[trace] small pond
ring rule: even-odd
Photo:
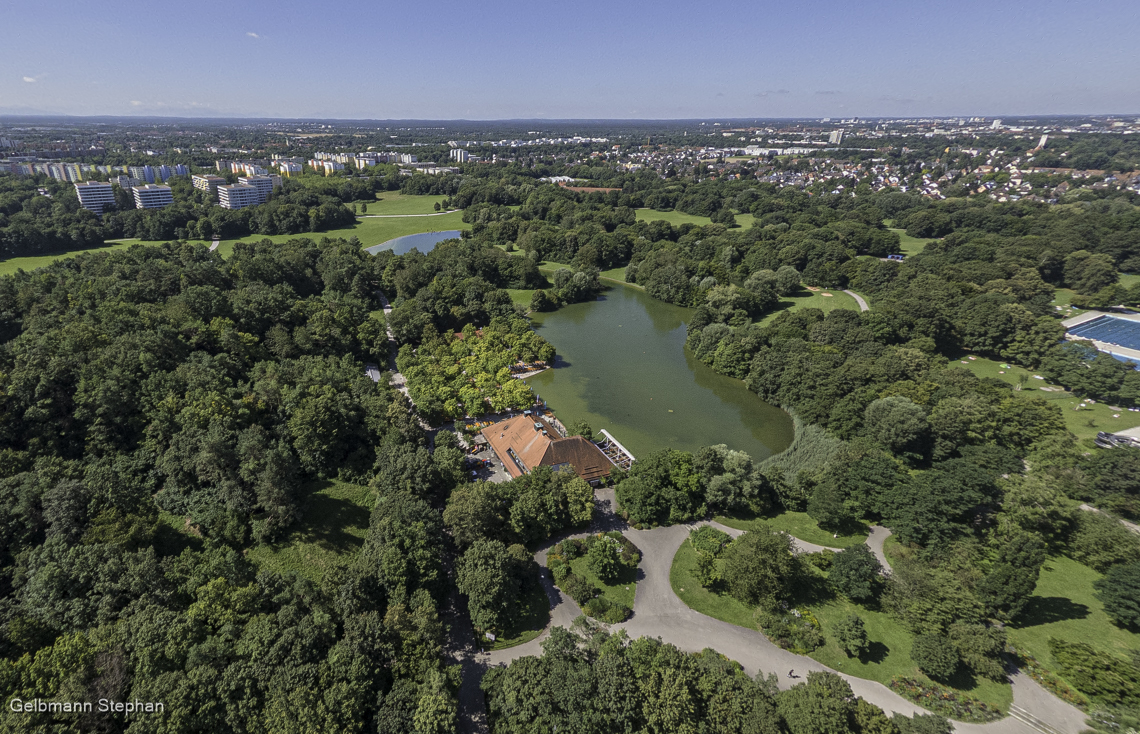
[[[366,253],[375,254],[383,250],[390,250],[399,256],[416,249],[423,253],[431,251],[439,242],[449,239],[459,238],[461,234],[460,230],[447,230],[445,231],[419,233],[402,236],[371,247],[366,248]]]

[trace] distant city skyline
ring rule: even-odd
[[[1131,114],[1140,112],[1140,65],[1133,60],[1133,34],[1140,25],[1140,5],[1133,1],[998,3],[969,0],[946,7],[889,0],[870,7],[828,0],[795,4],[717,0],[697,6],[670,0],[618,4],[588,0],[571,6],[543,7],[512,0],[478,8],[448,0],[427,4],[344,2],[335,7],[261,0],[240,6],[209,0],[191,5],[155,6],[134,1],[93,5],[74,0],[45,7],[22,3],[5,11],[10,32],[0,52],[0,114],[21,114],[389,120],[602,119],[670,119]]]

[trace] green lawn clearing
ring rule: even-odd
[[[529,309],[532,297],[535,291],[534,289],[505,289],[514,303]]]
[[[835,548],[844,548],[866,542],[869,529],[863,522],[861,530],[847,530],[837,536],[832,532],[821,529],[816,521],[804,512],[787,511],[770,517],[749,518],[718,516],[715,521],[735,529],[747,531],[757,530],[763,524],[773,529],[783,531],[796,538],[817,545]]]
[[[617,267],[617,268],[601,271],[598,276],[602,279],[616,281],[622,283],[626,283],[626,266]]]
[[[1020,382],[1021,390],[1015,390],[1014,395],[1043,398],[1060,408],[1068,430],[1080,439],[1094,439],[1098,431],[1116,432],[1140,426],[1140,413],[1126,410],[1116,410],[1106,403],[1086,401],[1045,380],[1035,379],[1039,374],[1009,362],[1001,362],[978,356],[964,354],[950,364],[968,369],[979,377],[990,377],[1000,379],[1016,387]]]
[[[809,607],[820,621],[826,643],[811,654],[811,658],[844,673],[886,684],[895,676],[903,675],[926,679],[909,656],[914,637],[899,623],[884,612],[870,610],[841,599]],[[685,604],[697,612],[747,629],[757,629],[753,609],[725,594],[716,594],[702,587],[694,575],[698,553],[686,540],[674,557],[670,574],[671,588]],[[870,653],[865,660],[848,658],[835,641],[831,631],[840,620],[853,613],[862,617],[872,644]],[[971,677],[959,681],[963,691],[991,705],[1007,710],[1013,696],[1010,685]]]
[[[636,591],[636,584],[637,570],[623,565],[619,565],[620,571],[616,580],[612,585],[603,582],[588,569],[586,556],[582,556],[571,561],[570,566],[573,573],[585,579],[592,584],[601,589],[602,595],[612,602],[620,603],[630,609],[633,608]]]
[[[542,584],[535,583],[524,598],[520,600],[520,605],[524,607],[513,625],[502,632],[490,646],[490,650],[502,650],[528,642],[539,636],[550,622],[550,603]],[[480,642],[481,646],[489,641],[484,638]]]
[[[758,322],[764,325],[768,324],[780,313],[787,311],[795,311],[807,308],[818,308],[826,313],[836,309],[843,309],[861,311],[858,304],[852,297],[838,289],[825,289],[817,291],[811,291],[802,287],[797,293],[781,298],[775,310],[762,317]]]
[[[437,231],[470,229],[470,225],[462,223],[462,211],[428,217],[359,218],[354,226],[323,232],[303,233],[287,235],[254,235],[221,241],[217,251],[225,258],[232,254],[235,243],[243,241],[257,241],[268,239],[274,242],[283,242],[291,239],[306,238],[318,241],[322,238],[345,238],[357,237],[364,247],[370,247],[404,235]],[[147,241],[135,239],[125,239],[107,243],[104,247],[72,251],[48,255],[17,258],[0,261],[0,275],[13,274],[19,269],[30,270],[48,265],[56,260],[73,257],[86,252],[101,252],[127,248],[134,244],[161,244],[166,241]],[[424,202],[409,202],[400,205],[406,207],[423,206]],[[443,197],[403,197],[407,199],[440,199]],[[369,214],[373,213],[373,205],[369,204]],[[194,241],[209,246],[208,242]],[[427,205],[430,211],[430,201]]]
[[[20,269],[29,271],[46,266],[58,260],[72,258],[85,253],[95,253],[126,249],[140,242],[137,240],[121,240],[123,241],[108,242],[105,246],[44,255],[12,258],[0,261],[0,276],[14,274]]]
[[[664,220],[676,227],[686,223],[701,226],[705,226],[712,223],[710,218],[676,211],[659,211],[645,208],[635,210],[637,221],[651,221]],[[751,227],[754,219],[751,213],[736,215],[736,222],[742,228]]]
[[[914,638],[899,622],[884,612],[873,610],[839,598],[824,604],[809,607],[820,622],[826,643],[811,653],[810,657],[823,664],[844,673],[888,685],[893,677],[902,676],[926,679],[911,658],[910,653]],[[959,674],[956,688],[986,703],[1006,711],[1012,700],[1012,687],[1007,683],[1000,683],[985,678]],[[832,632],[841,621],[853,613],[863,619],[871,645],[870,653],[863,659],[849,657],[839,646]]]
[[[288,534],[277,542],[252,548],[247,555],[248,559],[262,569],[281,573],[296,572],[315,581],[320,580],[325,573],[335,568],[349,566],[362,546],[368,530],[371,511],[374,503],[374,492],[367,487],[331,480],[319,480],[309,484],[309,496],[302,509],[301,517]]]
[[[698,554],[695,548],[686,540],[680,547],[673,560],[670,571],[670,582],[673,592],[689,607],[698,612],[722,621],[753,630],[757,629],[752,608],[727,595],[716,594],[701,586],[694,573],[696,567]]]
[[[1049,650],[1048,641],[1051,636],[1071,642],[1087,643],[1095,648],[1126,656],[1128,651],[1140,650],[1140,635],[1120,628],[1113,624],[1104,611],[1103,605],[1095,596],[1093,585],[1102,575],[1094,570],[1066,557],[1054,557],[1047,560],[1030,601],[1020,616],[1007,627],[1009,639],[1018,649],[1031,654],[1048,669],[1060,674],[1059,669]]]
[[[906,234],[904,229],[894,228],[888,228],[900,236],[900,252],[907,256],[912,256],[921,253],[928,243],[935,241],[932,239],[924,239],[912,237]]]
[[[377,192],[375,201],[361,201],[355,202],[358,214],[377,215],[406,215],[431,214],[435,212],[434,205],[438,203],[442,206],[442,201],[448,197],[441,195],[408,195],[395,191]],[[367,204],[369,210],[365,213],[360,211],[360,204]]]

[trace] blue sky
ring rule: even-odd
[[[891,0],[864,4],[831,0],[791,2],[599,0],[476,3],[437,0],[319,3],[288,0],[157,2],[60,0],[9,4],[3,15],[6,31],[0,49],[0,114],[27,112],[106,115],[232,116],[383,119],[640,118],[1140,113],[1140,65],[1135,52],[1140,6],[1136,0],[1014,2],[995,0],[940,3]]]

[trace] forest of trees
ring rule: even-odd
[[[441,610],[446,594],[442,501],[462,476],[462,452],[441,440],[434,454],[399,394],[365,377],[363,361],[384,361],[388,344],[375,299],[380,262],[345,241],[244,244],[227,261],[199,246],[176,243],[79,257],[0,280],[0,591],[0,682],[11,697],[166,701],[165,716],[133,719],[132,732],[250,731],[447,732],[455,728],[457,672],[443,663]],[[311,478],[336,477],[372,485],[379,498],[357,562],[316,582],[259,570],[246,559],[245,550],[279,536],[305,511]],[[109,714],[93,713],[58,721],[56,731],[118,731]],[[32,731],[49,726],[50,714],[6,714],[6,729]]]

